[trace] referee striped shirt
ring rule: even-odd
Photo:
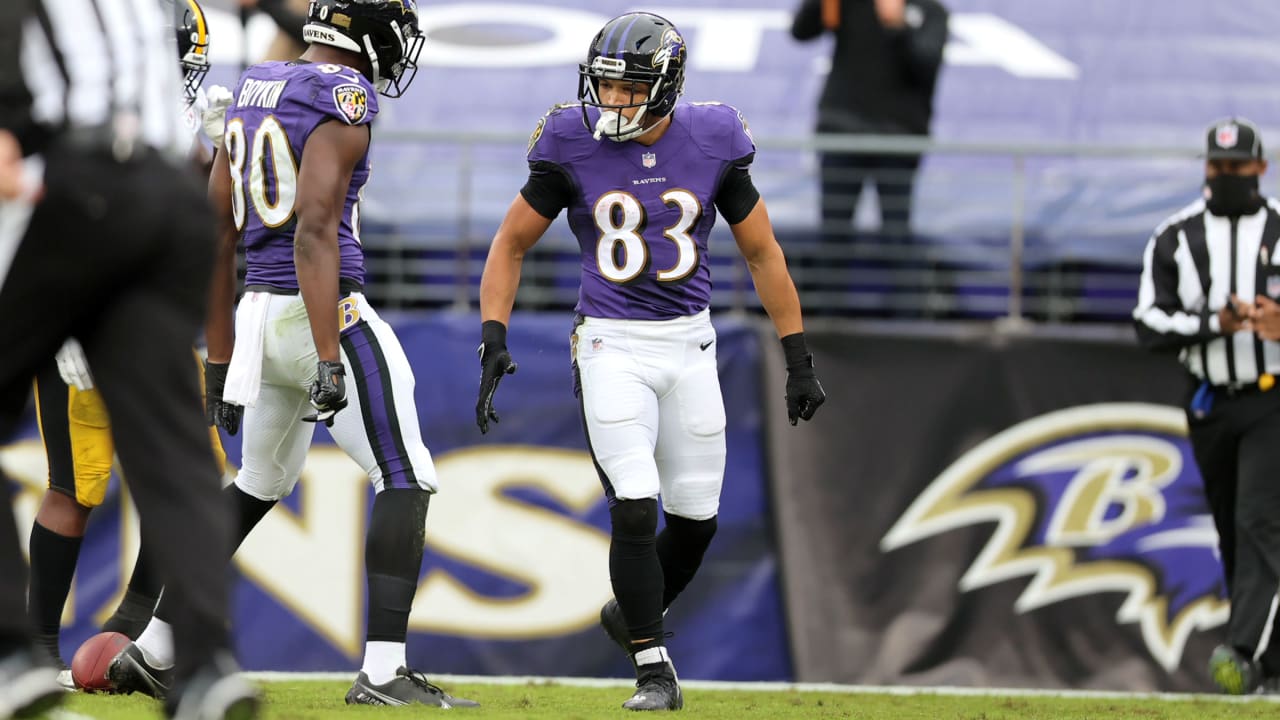
[[[1280,204],[1272,198],[1253,215],[1230,219],[1208,213],[1203,200],[1191,204],[1162,223],[1147,243],[1137,305],[1133,312],[1139,340],[1147,348],[1177,352],[1183,365],[1195,376],[1214,385],[1241,386],[1256,382],[1262,373],[1280,374],[1280,343],[1262,340],[1249,330],[1223,335],[1218,316],[1232,294],[1251,304],[1259,293],[1280,300],[1280,256],[1277,252],[1277,241],[1280,237]]]
[[[0,112],[0,125],[17,133],[26,153],[37,152],[54,137],[65,136],[93,143],[94,139],[119,155],[146,146],[169,152],[186,148],[176,106],[181,90],[171,14],[162,0],[1,0],[3,21],[15,20],[20,33],[20,51],[0,54],[0,100],[15,102]]]

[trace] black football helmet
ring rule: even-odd
[[[173,18],[173,26],[175,31],[180,68],[183,73],[183,85],[185,101],[189,105],[196,100],[197,92],[210,68],[208,53],[208,27],[203,10],[196,0],[172,0]]]
[[[362,55],[369,60],[372,71],[371,80],[378,92],[389,97],[400,97],[417,73],[417,59],[423,44],[414,0],[311,0],[306,23],[303,29],[304,40],[309,43],[324,44]]]
[[[586,62],[579,65],[579,98],[582,104],[584,123],[589,129],[618,141],[627,140],[644,133],[655,121],[671,113],[683,91],[687,53],[684,40],[673,24],[661,16],[644,12],[633,12],[616,17],[604,25],[591,42]],[[644,101],[621,105],[606,105],[600,100],[599,83],[600,78],[648,83],[650,87],[648,97]],[[629,123],[620,119],[610,127],[592,127],[587,115],[587,107],[596,107],[616,113],[622,109],[636,107],[641,108]]]

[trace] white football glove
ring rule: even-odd
[[[67,385],[76,387],[79,391],[85,391],[93,389],[94,383],[81,345],[73,338],[68,338],[56,355],[56,360],[60,376]]]
[[[214,85],[206,91],[208,107],[201,112],[201,122],[204,132],[216,147],[221,147],[225,130],[225,113],[230,104],[234,101],[234,97],[229,89],[220,85]]]

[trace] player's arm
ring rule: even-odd
[[[209,299],[205,330],[209,363],[229,364],[234,346],[234,306],[236,290],[236,250],[239,239],[232,212],[232,179],[226,150],[216,149],[207,186],[207,198],[214,211],[217,239],[213,277],[209,292]]]
[[[537,242],[555,219],[546,217],[533,208],[523,194],[518,194],[509,208],[491,243],[480,283],[480,304],[482,321],[498,321],[505,327],[508,323],[520,280],[524,256]]]
[[[353,171],[368,149],[370,132],[367,126],[354,126],[332,121],[323,123],[312,132],[304,147],[299,175],[295,208],[297,222],[294,237],[294,258],[299,285],[307,312],[319,361],[339,362],[338,296],[340,261],[338,238],[340,224]]]
[[[504,375],[514,373],[517,367],[506,347],[506,332],[520,279],[523,258],[547,230],[561,209],[568,206],[573,188],[566,174],[553,164],[537,161],[532,163],[528,181],[513,201],[493,239],[481,278],[480,297],[482,324],[479,352],[482,372],[476,411],[476,422],[482,433],[487,433],[490,421],[499,422],[493,403],[498,386]]]
[[[783,349],[788,377],[786,383],[786,403],[789,422],[794,426],[799,419],[810,420],[826,396],[820,384],[805,340],[801,308],[797,291],[787,268],[785,256],[774,234],[765,203],[751,182],[747,164],[743,163],[731,168],[722,182],[716,198],[717,207],[729,223],[736,242],[752,276],[758,297],[773,323]]]
[[[799,298],[786,264],[785,256],[774,234],[765,204],[751,178],[749,168],[752,157],[747,156],[728,166],[717,190],[715,200],[716,207],[729,225],[738,247],[748,266],[758,295],[780,338],[802,332],[803,328]]]
[[[205,331],[208,357],[205,363],[206,420],[233,435],[237,433],[242,419],[243,407],[223,401],[223,393],[234,347],[234,306],[237,282],[236,271],[236,250],[239,239],[232,208],[232,179],[228,156],[224,149],[215,149],[207,187],[207,197],[214,212],[216,240],[214,269],[209,291]]]

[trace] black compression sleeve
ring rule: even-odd
[[[760,199],[760,193],[753,183],[749,170],[749,164],[740,161],[730,166],[723,177],[715,199],[715,205],[728,224],[735,225],[745,220]]]
[[[557,217],[560,211],[570,205],[573,195],[573,184],[564,169],[553,163],[542,161],[530,162],[530,175],[520,193],[533,209],[541,215],[550,219]]]

